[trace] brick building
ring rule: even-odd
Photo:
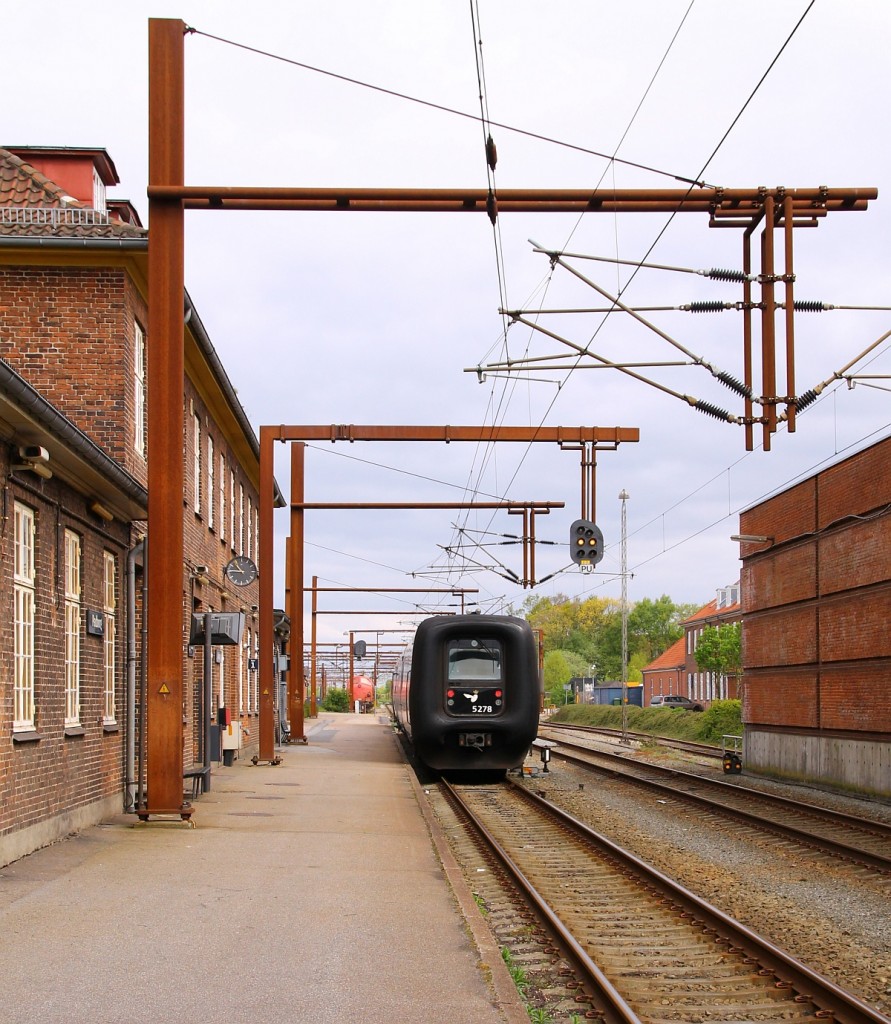
[[[0,148],[0,383],[3,401],[41,411],[43,432],[6,415],[0,464],[6,482],[0,599],[10,612],[0,620],[4,669],[0,689],[0,863],[67,832],[74,813],[82,824],[108,813],[109,801],[130,810],[138,788],[138,700],[124,682],[141,664],[142,542],[146,529],[147,344],[147,233],[129,202],[106,198],[106,188],[119,183],[114,165],[103,149]],[[212,739],[207,723],[224,704],[242,729],[247,753],[258,744],[258,583],[239,589],[226,582],[224,567],[235,554],[258,558],[259,443],[188,294],[184,295],[184,563],[183,567],[184,763],[205,762]],[[242,645],[214,648],[211,707],[206,707],[202,651],[188,646],[190,615],[207,611],[242,611],[246,622]],[[95,611],[114,634],[114,723],[92,706],[106,672],[87,612]],[[32,610],[21,618],[20,540],[14,532],[13,513],[33,544]],[[41,446],[48,454],[49,480],[30,468],[14,469],[20,447]],[[81,474],[57,472],[72,447],[93,468]],[[114,555],[113,579],[100,594],[105,551]],[[32,672],[31,704],[22,694],[22,679]],[[79,709],[72,695],[76,682],[86,699]],[[80,590],[79,611],[69,596]]]
[[[735,676],[718,675],[700,670],[695,657],[696,648],[704,630],[708,627],[714,628],[739,622],[743,619],[740,598],[740,582],[717,590],[716,598],[684,622],[685,642],[686,695],[703,704],[715,700],[736,698],[738,694],[738,680]]]
[[[0,724],[0,863],[5,863],[94,819],[98,813],[121,812],[123,752],[130,740],[127,692],[126,629],[122,603],[128,570],[132,567],[130,522],[145,519],[147,496],[144,488],[0,359],[0,469],[4,482],[4,511],[0,547],[3,572],[0,588]]]
[[[653,695],[678,694],[688,697],[705,706],[710,700],[731,699],[738,697],[738,680],[734,677],[700,671],[695,658],[696,647],[704,629],[739,622],[742,617],[740,602],[740,586],[738,582],[730,586],[719,588],[716,598],[682,622],[685,635],[642,670],[644,707],[648,705]]]
[[[664,652],[642,669],[643,707],[648,706],[653,695],[681,694],[686,696],[686,645],[685,638],[681,637]]]
[[[891,438],[887,438],[744,512],[739,519],[742,565],[742,602],[747,611],[743,648],[745,679],[746,765],[777,776],[831,783],[852,791],[891,797],[891,630],[891,457]]]
[[[887,438],[746,511],[740,516],[742,585],[745,626],[743,637],[745,753],[747,767],[777,776],[830,783],[849,790],[891,796],[891,510],[891,438]]]

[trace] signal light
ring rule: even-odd
[[[578,565],[594,565],[600,562],[604,553],[604,544],[602,531],[595,523],[585,520],[576,520],[570,528],[570,553],[572,561]]]

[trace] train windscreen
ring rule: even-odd
[[[450,641],[447,646],[447,675],[446,708],[452,715],[498,714],[503,708],[503,664],[501,643],[493,639],[459,639]]]

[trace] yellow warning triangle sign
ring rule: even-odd
[[[159,693],[163,695],[169,695],[170,691],[166,683],[162,683],[160,688]]]

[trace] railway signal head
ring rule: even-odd
[[[600,562],[604,553],[604,547],[602,531],[595,523],[585,520],[577,520],[572,525],[570,531],[570,553],[573,562],[580,566],[592,566]]]

